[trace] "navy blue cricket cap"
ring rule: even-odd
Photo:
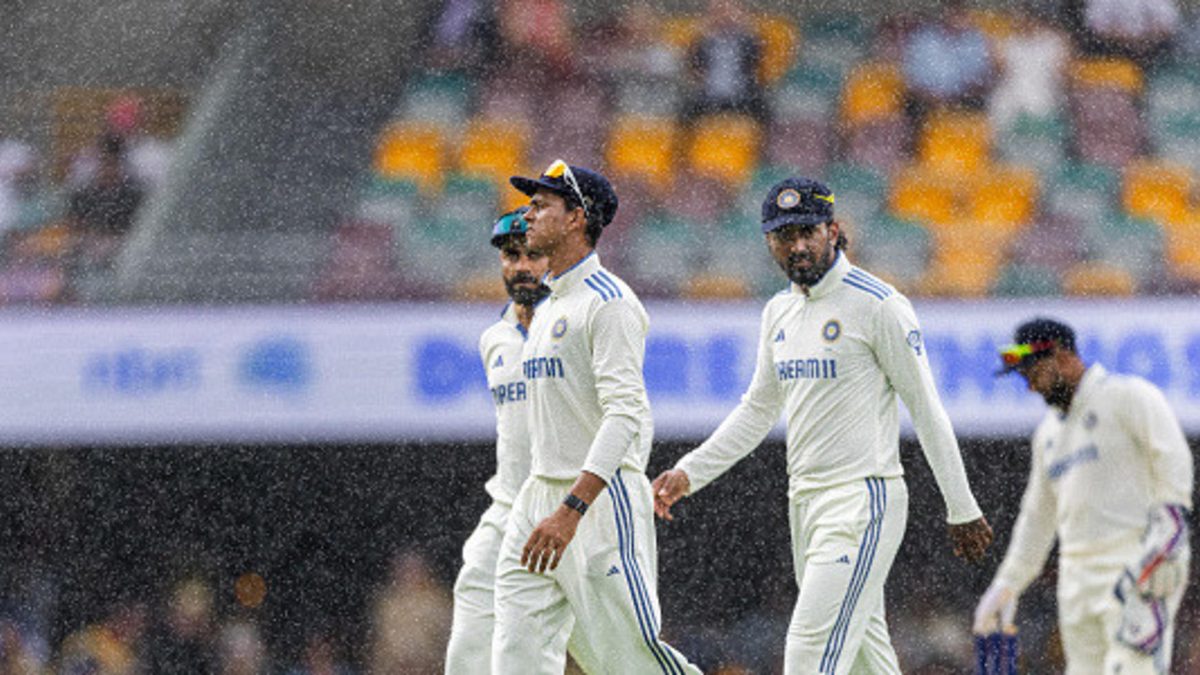
[[[791,177],[779,182],[770,189],[762,205],[762,232],[767,233],[787,225],[813,225],[832,221],[834,217],[834,194],[828,187],[817,181],[801,177]]]
[[[500,247],[506,238],[511,235],[523,235],[527,232],[528,224],[523,215],[528,211],[528,206],[522,206],[501,216],[492,226],[491,246]]]
[[[596,218],[602,227],[609,225],[615,216],[618,206],[618,198],[609,181],[601,173],[582,167],[569,165],[561,159],[551,164],[537,179],[517,176],[510,177],[511,186],[531,197],[540,189],[544,188],[564,197],[568,203],[583,207],[589,219]]]
[[[1025,322],[1018,326],[1014,332],[1013,343],[1000,349],[1001,369],[995,372],[997,376],[1010,373],[1052,353],[1056,346],[1072,352],[1076,351],[1076,337],[1072,328],[1066,324],[1052,319],[1038,317]]]

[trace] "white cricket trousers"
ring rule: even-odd
[[[486,675],[491,672],[491,649],[495,617],[494,604],[495,570],[510,510],[509,506],[494,501],[482,516],[475,530],[466,541],[463,550],[463,563],[454,586],[453,622],[446,657],[446,675]],[[569,631],[564,631],[559,639],[560,647],[565,650]]]
[[[891,645],[885,618],[884,585],[907,526],[908,495],[906,485],[901,477],[869,478],[795,496],[791,501],[790,518],[796,580],[799,594],[788,630],[785,654],[785,674],[792,675],[863,673],[900,674],[897,658]]]
[[[1107,552],[1102,559],[1068,556],[1060,556],[1057,592],[1060,628],[1067,665],[1066,675],[1163,675],[1170,672],[1175,619],[1185,591],[1183,586],[1168,599],[1168,626],[1160,652],[1153,656],[1142,654],[1117,641],[1115,637],[1120,624],[1122,607],[1113,590],[1126,566],[1118,560],[1136,561],[1141,555],[1140,544],[1132,543],[1123,552]]]
[[[493,641],[492,672],[496,675],[562,675],[566,654],[555,637],[574,626],[570,641],[570,652],[582,669],[591,675],[698,674],[702,672],[659,638],[660,615],[656,589],[657,557],[650,484],[643,473],[621,468],[582,519],[556,570],[534,574],[520,564],[521,552],[533,528],[560,506],[574,481],[531,477],[525,482],[515,502],[501,548],[496,575],[496,623]]]

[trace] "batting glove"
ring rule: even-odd
[[[1015,631],[1015,617],[1018,597],[1016,591],[1004,581],[994,580],[982,597],[974,613],[973,632],[977,635],[987,635],[1002,631],[1011,633]]]
[[[1149,514],[1147,526],[1142,538],[1142,553],[1133,575],[1137,591],[1143,595],[1161,599],[1171,595],[1186,583],[1190,550],[1188,539],[1187,510],[1178,504],[1162,504],[1152,508]]]
[[[1121,613],[1121,620],[1116,636],[1118,640],[1137,652],[1152,656],[1162,644],[1170,618],[1165,601],[1148,596],[1141,595],[1138,591],[1132,574],[1127,570],[1121,577],[1113,591],[1122,606]]]

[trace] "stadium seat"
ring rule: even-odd
[[[427,123],[398,121],[388,126],[382,134],[376,149],[375,170],[381,177],[391,180],[412,180],[426,192],[435,192],[440,189],[442,176],[445,169],[445,142],[442,130],[438,126]]]
[[[1121,58],[1085,58],[1077,61],[1071,66],[1070,73],[1073,87],[1084,89],[1113,89],[1137,96],[1141,93],[1144,83],[1142,71],[1133,61]]]
[[[991,291],[995,295],[1003,297],[1050,297],[1060,295],[1062,291],[1060,275],[1055,268],[1019,263],[1008,263],[1001,271]]]
[[[423,122],[440,126],[444,128],[459,128],[466,122],[471,107],[473,94],[473,82],[461,73],[441,72],[426,72],[415,76],[406,84],[404,97],[401,107],[401,117],[406,120]]]
[[[818,121],[828,125],[828,120],[834,115],[841,83],[840,75],[827,69],[804,65],[796,68],[787,74],[786,78],[770,90],[772,115],[774,119],[784,121],[799,119]]]
[[[961,220],[962,214],[958,199],[958,186],[952,177],[938,172],[932,172],[920,167],[910,166],[893,175],[890,197],[890,209],[896,216],[931,226],[940,226]]]
[[[797,27],[784,15],[768,14],[755,17],[754,22],[758,37],[763,47],[762,56],[758,73],[760,81],[766,86],[774,85],[786,74],[795,59],[799,36]]]
[[[1037,176],[1032,170],[1011,166],[993,166],[971,182],[967,199],[967,216],[970,221],[1009,231],[1019,229],[1031,221],[1035,213],[1037,194]]]
[[[996,131],[995,143],[999,157],[1008,163],[1031,167],[1044,175],[1050,174],[1065,162],[1068,127],[1065,120],[1057,116],[1038,117],[1022,114],[1006,129]]]
[[[746,280],[739,276],[715,274],[706,271],[702,271],[687,279],[682,288],[681,295],[685,299],[710,301],[715,300],[737,300],[751,297],[751,289]]]
[[[836,134],[825,118],[795,118],[791,119],[777,119],[768,129],[766,136],[767,140],[764,144],[765,161],[770,164],[791,167],[794,172],[806,175],[819,175],[828,161],[836,143]]]
[[[1164,161],[1189,167],[1194,172],[1200,172],[1200,112],[1175,115],[1161,121],[1151,130],[1153,147],[1157,156]]]
[[[690,49],[694,41],[703,33],[703,21],[702,17],[691,15],[675,15],[665,18],[662,24],[662,36],[665,42],[673,48],[684,54]]]
[[[675,167],[675,156],[679,133],[678,127],[674,120],[667,118],[651,118],[628,116],[617,119],[608,138],[605,154],[607,165],[614,177],[638,181],[659,191],[665,192],[670,187],[670,178]]]
[[[488,271],[475,271],[465,275],[454,284],[452,296],[455,300],[469,302],[476,302],[501,303],[507,300],[507,293],[503,282],[498,273],[489,269]]]
[[[1143,82],[1141,72],[1134,63],[1122,59],[1091,59],[1077,62],[1072,70],[1071,107],[1076,133],[1076,149],[1081,160],[1119,168],[1139,154],[1145,134],[1139,102]]]
[[[877,119],[857,125],[847,131],[845,159],[850,162],[868,167],[881,172],[890,173],[896,170],[909,160],[908,150],[910,133],[907,118],[902,115],[894,115],[889,117]]]
[[[1161,223],[1180,222],[1187,218],[1190,212],[1189,201],[1194,183],[1192,174],[1188,167],[1159,162],[1141,160],[1134,162],[1125,167],[1122,197],[1124,209],[1131,216],[1151,219]]]
[[[1084,232],[1088,259],[1124,269],[1140,284],[1154,283],[1165,276],[1164,262],[1164,244],[1162,230],[1152,221],[1120,215],[1103,220],[1084,223]]]
[[[903,290],[915,288],[927,267],[930,256],[931,240],[929,233],[919,224],[884,215],[880,215],[851,229],[848,233],[850,256],[876,275],[887,280]]]
[[[1177,277],[1193,282],[1200,282],[1200,213],[1193,213],[1186,220],[1173,224],[1166,229],[1165,234],[1167,258],[1172,274]]]
[[[840,220],[862,226],[876,218],[885,204],[887,193],[887,183],[882,174],[868,167],[845,163],[841,163],[827,167],[819,176],[834,193],[836,201],[835,210]]]
[[[701,248],[689,224],[664,214],[649,216],[640,227],[629,234],[630,243],[625,259],[631,278],[636,281],[639,295],[658,297],[677,295],[683,287],[692,270],[697,268]]]
[[[500,185],[506,185],[509,177],[526,169],[527,165],[528,131],[522,124],[497,119],[476,118],[470,123],[463,138],[458,157],[458,170],[464,173],[482,176]]]
[[[715,178],[735,187],[741,187],[749,180],[758,161],[761,131],[757,122],[749,116],[721,114],[705,116],[696,121],[692,129],[685,154],[688,166],[698,175]]]
[[[933,230],[934,245],[931,265],[922,285],[925,292],[935,295],[978,297],[984,296],[995,283],[1005,259],[1008,246],[1012,239],[1012,234],[983,224],[962,222]]]
[[[1084,262],[1073,266],[1063,277],[1063,291],[1070,296],[1131,296],[1135,291],[1135,282],[1133,277],[1126,269],[1102,262]]]
[[[332,249],[326,264],[316,279],[313,290],[313,296],[317,301],[378,300],[396,298],[400,283],[393,260],[392,229],[383,224],[351,222],[340,225],[334,234]]]
[[[1079,222],[1106,219],[1116,206],[1116,197],[1119,187],[1118,174],[1108,167],[1084,163],[1074,163],[1062,166],[1049,180],[1046,190],[1045,211],[1050,215]]]
[[[807,14],[802,31],[799,62],[811,66],[834,71],[841,77],[861,61],[871,42],[870,32],[859,13],[816,12]]]
[[[1060,274],[1072,265],[1085,259],[1087,249],[1083,234],[1083,228],[1078,221],[1046,215],[1041,217],[1037,221],[1017,234],[1009,248],[1010,261],[1014,264],[1053,269]]]
[[[868,62],[855,67],[848,76],[843,87],[841,105],[841,118],[848,127],[853,128],[870,122],[902,115],[905,85],[902,73],[896,63]]]
[[[918,161],[929,168],[961,174],[973,174],[984,168],[988,162],[990,147],[990,129],[986,116],[981,113],[939,112],[929,116],[920,132],[918,147]]]

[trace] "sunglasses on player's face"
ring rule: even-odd
[[[588,202],[584,197],[578,182],[571,169],[565,161],[558,159],[553,162],[545,171],[543,175],[548,177],[561,179],[571,188],[579,203],[586,211],[588,207]]]
[[[1052,341],[1047,340],[1021,344],[1008,345],[999,352],[1003,363],[1006,367],[1014,368],[1049,355],[1056,344]]]

